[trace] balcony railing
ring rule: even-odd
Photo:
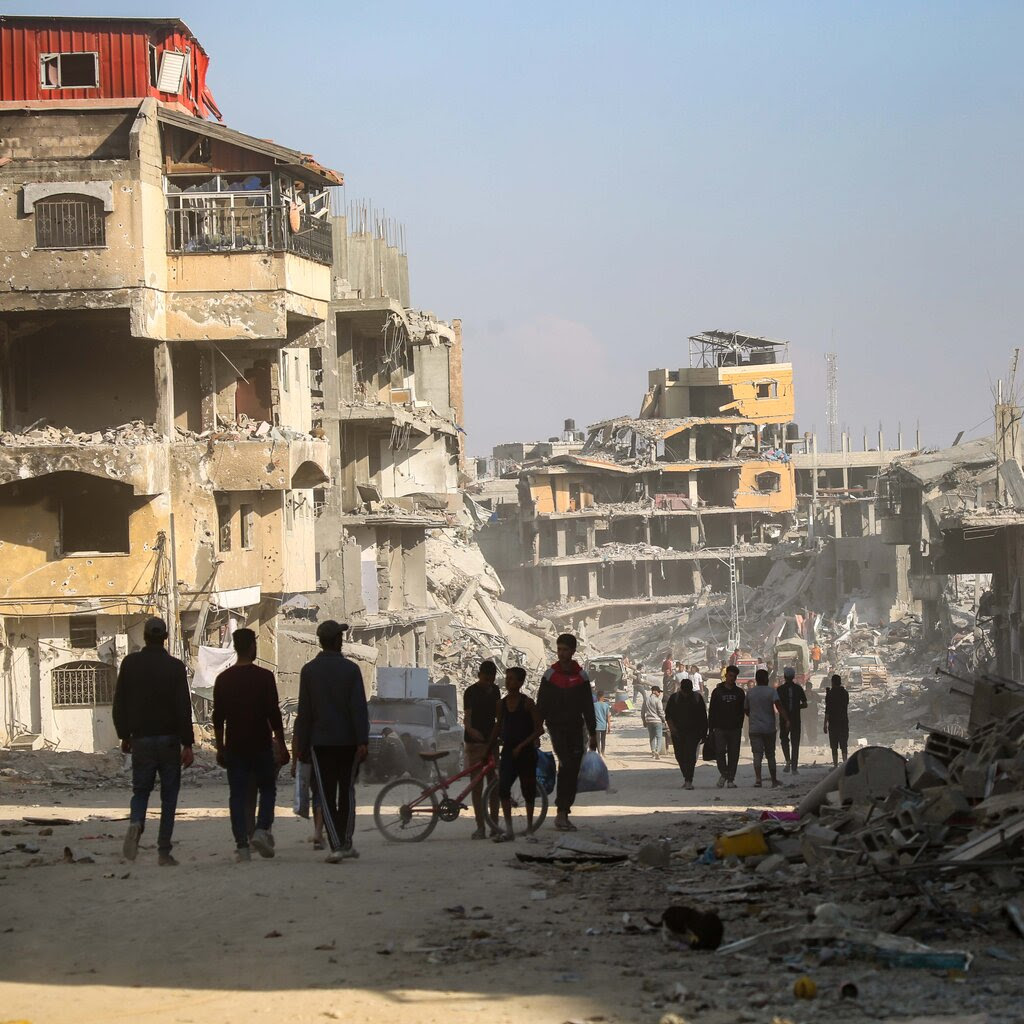
[[[167,209],[167,246],[170,253],[218,253],[268,251],[289,251],[318,263],[329,265],[332,261],[332,239],[330,222],[310,217],[307,213],[293,214],[289,206],[229,206],[212,205]]]

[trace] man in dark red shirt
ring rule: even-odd
[[[257,654],[256,633],[244,627],[233,632],[233,643],[237,656],[236,664],[220,673],[215,682],[213,719],[218,763],[225,767],[228,773],[230,821],[236,844],[236,858],[240,863],[251,860],[250,845],[263,857],[274,857],[274,841],[271,833],[276,795],[276,779],[278,768],[288,760],[275,677],[272,672],[254,664]],[[249,840],[249,793],[254,786],[259,793],[259,805],[255,830]]]

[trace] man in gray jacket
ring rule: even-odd
[[[352,844],[355,816],[355,783],[359,765],[367,758],[369,731],[368,709],[361,672],[356,664],[341,654],[342,640],[347,627],[329,619],[318,626],[317,634],[322,650],[314,659],[303,666],[300,676],[298,707],[293,738],[300,761],[312,763],[314,781],[320,795],[325,826],[331,849],[326,861],[334,863],[359,856]]]

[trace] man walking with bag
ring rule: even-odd
[[[548,731],[558,763],[555,829],[562,831],[576,831],[576,826],[568,820],[576,796],[578,779],[584,752],[584,729],[589,736],[589,749],[596,752],[597,740],[593,697],[589,677],[575,659],[577,640],[572,634],[561,634],[556,641],[558,660],[544,675],[538,690],[537,709]]]
[[[294,734],[299,760],[312,762],[314,783],[319,790],[325,826],[331,849],[326,862],[335,863],[359,856],[352,844],[355,819],[355,784],[359,765],[368,757],[369,719],[363,680],[358,666],[342,655],[342,639],[348,627],[330,619],[318,625],[317,636],[322,648],[319,654],[301,669],[298,706]]]
[[[269,670],[256,665],[257,639],[253,629],[243,628],[234,631],[232,639],[237,656],[236,663],[219,674],[215,680],[213,719],[218,762],[227,770],[231,827],[236,845],[236,860],[243,863],[251,860],[250,846],[265,858],[274,857],[273,826],[278,769],[289,760],[275,677]],[[254,787],[257,791],[259,804],[255,830],[249,837],[249,794]]]

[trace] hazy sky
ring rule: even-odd
[[[349,198],[370,198],[407,225],[413,304],[465,321],[468,446],[482,454],[498,441],[548,437],[570,416],[581,424],[638,410],[649,368],[687,365],[686,336],[708,328],[736,329],[792,341],[799,424],[825,434],[823,354],[834,346],[839,359],[841,419],[855,434],[884,422],[888,440],[920,419],[925,444],[948,445],[962,428],[975,435],[987,429],[993,379],[1004,374],[1020,333],[1024,128],[1020,58],[1024,3],[683,3],[328,3],[62,2],[20,5],[19,13],[180,15],[212,56],[210,84],[229,126],[300,148],[345,173]]]

